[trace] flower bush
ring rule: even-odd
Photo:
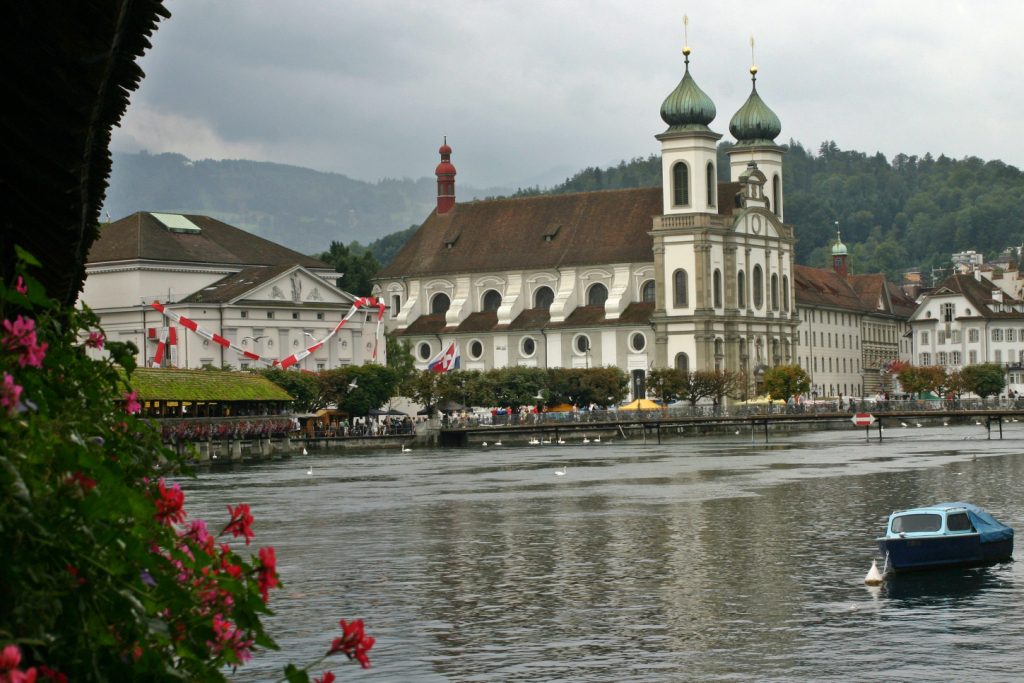
[[[0,535],[4,561],[0,563],[0,682],[31,681],[172,680],[219,681],[231,667],[245,664],[258,650],[277,648],[260,619],[269,612],[270,590],[281,587],[274,548],[234,549],[230,543],[251,543],[253,517],[247,505],[227,506],[227,520],[216,535],[204,520],[190,519],[181,487],[165,478],[190,475],[174,451],[163,447],[159,430],[135,416],[141,406],[128,384],[134,367],[135,346],[106,338],[90,310],[62,310],[27,273],[38,262],[22,252],[21,273],[13,283],[0,283],[0,368]],[[310,669],[338,652],[368,668],[373,639],[364,633],[362,621],[341,621],[342,634],[312,666],[289,665],[281,674],[284,681],[309,681]],[[104,360],[90,359],[85,348],[106,350]],[[334,680],[333,672],[323,672],[321,680]]]

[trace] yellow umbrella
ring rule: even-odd
[[[653,401],[648,399],[637,399],[630,403],[620,407],[619,409],[625,411],[654,410],[662,409],[660,405]]]

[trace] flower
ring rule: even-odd
[[[141,412],[141,406],[137,399],[138,399],[138,392],[133,390],[124,394],[124,399],[125,403],[124,408],[127,413],[134,414]]]
[[[38,668],[40,676],[55,683],[68,683],[68,678],[66,674],[55,670],[45,665],[39,665]]]
[[[87,347],[103,350],[105,342],[105,337],[102,332],[96,331],[91,331],[85,343]]]
[[[279,577],[276,570],[276,555],[273,547],[264,547],[259,550],[259,556],[260,564],[257,568],[257,580],[264,603],[268,602],[269,596],[269,589],[279,586]]]
[[[214,539],[207,529],[206,522],[200,519],[191,522],[187,530],[182,533],[182,537],[193,540],[201,549],[210,554],[212,554],[214,543]]]
[[[153,577],[145,568],[140,571],[140,580],[146,585],[154,588],[157,584],[156,580]]]
[[[326,671],[322,677],[318,677],[314,679],[314,683],[334,683],[335,679],[335,675],[330,671]]]
[[[19,399],[24,388],[14,382],[14,377],[4,372],[2,385],[0,385],[0,407],[6,408],[8,415],[13,415],[18,412]]]
[[[8,350],[20,352],[18,362],[21,367],[31,366],[41,368],[47,347],[47,343],[38,344],[34,320],[18,315],[15,321],[3,320],[3,327],[6,333],[2,343]]]
[[[70,484],[75,484],[79,486],[83,493],[90,491],[96,486],[96,481],[80,471],[76,471],[68,476],[67,482]]]
[[[370,663],[367,653],[373,646],[375,642],[374,638],[365,634],[364,629],[364,623],[361,618],[351,622],[342,619],[338,622],[343,631],[343,635],[333,640],[328,656],[342,651],[350,659],[356,659],[364,669],[370,668]]]
[[[184,495],[177,483],[167,488],[162,477],[158,483],[159,498],[155,501],[156,513],[153,517],[162,524],[182,523],[187,515],[183,507]]]
[[[251,528],[254,519],[250,512],[249,504],[241,504],[234,508],[228,505],[228,511],[231,516],[230,520],[221,533],[224,534],[229,532],[235,537],[244,536],[246,545],[249,545],[251,539],[254,535]]]
[[[28,288],[23,278],[20,274],[17,278],[15,285],[15,288],[18,293],[25,295],[28,293]]]
[[[21,653],[19,648],[15,645],[9,645],[4,648],[0,654],[0,681],[7,683],[35,683],[37,675],[36,669],[34,667],[24,671],[17,669],[21,659]]]
[[[250,649],[254,641],[250,639],[245,639],[242,631],[220,614],[215,614],[212,624],[215,640],[206,642],[217,655],[229,649],[239,661],[243,663],[250,660],[252,656]]]

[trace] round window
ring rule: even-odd
[[[421,360],[428,360],[431,356],[431,347],[429,343],[425,342],[421,342],[418,346],[418,354]]]
[[[575,347],[577,352],[582,354],[589,352],[591,348],[589,336],[585,335],[579,335],[575,341]]]
[[[630,339],[630,345],[633,351],[638,352],[642,352],[646,346],[646,338],[644,334],[640,332],[635,332]]]
[[[480,340],[473,340],[469,346],[469,350],[471,358],[478,359],[482,357],[483,351],[483,346]]]
[[[521,352],[524,357],[529,357],[533,356],[536,351],[536,343],[533,338],[527,337],[522,340],[521,347]]]

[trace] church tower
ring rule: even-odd
[[[848,252],[847,247],[842,243],[839,231],[837,229],[837,235],[836,240],[831,249],[832,258],[834,271],[844,278],[848,276],[848,262],[847,264]]]
[[[781,123],[778,117],[761,99],[756,89],[757,66],[751,65],[752,90],[747,100],[731,119],[728,129],[738,142],[729,150],[730,160],[730,176],[732,181],[739,182],[742,176],[754,168],[759,169],[766,179],[764,195],[768,202],[768,207],[780,221],[784,220],[784,207],[782,169],[783,148],[773,141],[781,132]]]
[[[437,180],[437,214],[447,213],[455,205],[455,180],[456,170],[450,159],[452,148],[446,144],[446,135],[439,151],[442,160],[435,169],[435,173]]]

